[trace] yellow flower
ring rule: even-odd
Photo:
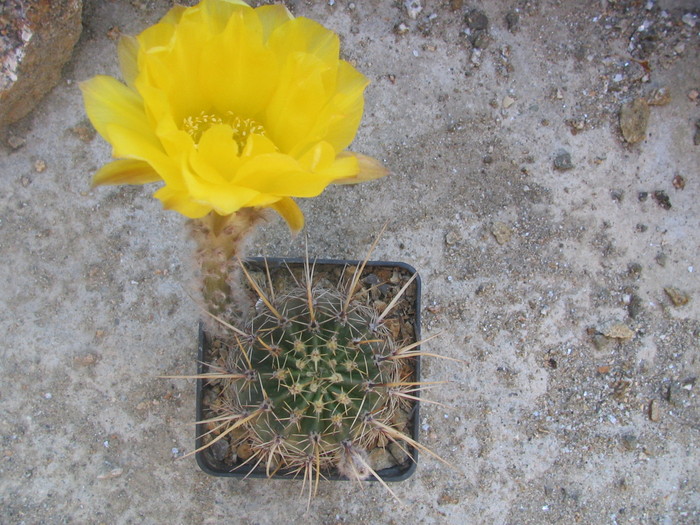
[[[97,76],[81,84],[87,115],[99,133],[112,145],[114,160],[100,169],[94,176],[94,184],[141,184],[160,181],[165,184],[153,194],[167,207],[193,219],[212,213],[227,216],[245,207],[271,207],[282,215],[294,231],[303,227],[303,216],[292,197],[314,197],[332,183],[352,183],[378,178],[388,173],[377,160],[345,150],[354,138],[362,116],[366,78],[345,61],[339,59],[339,39],[335,33],[304,17],[294,18],[284,6],[274,5],[252,8],[240,0],[204,0],[193,8],[174,7],[161,21],[135,37],[122,37],[117,50],[125,84],[109,76]]]

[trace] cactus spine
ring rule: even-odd
[[[299,473],[310,481],[334,469],[349,478],[364,479],[373,473],[365,451],[391,441],[417,446],[396,423],[403,416],[405,426],[407,408],[416,398],[411,393],[417,390],[417,383],[410,381],[413,371],[407,358],[415,357],[417,343],[402,347],[394,340],[384,321],[395,300],[381,314],[359,300],[356,293],[361,270],[357,270],[348,285],[339,287],[315,285],[307,265],[306,275],[295,289],[276,296],[272,290],[266,294],[244,268],[244,273],[259,299],[244,329],[234,329],[227,354],[216,373],[205,376],[221,385],[219,398],[212,404],[207,447],[226,437],[234,449],[242,443],[249,444],[249,461],[264,467],[269,475],[279,469]],[[398,292],[403,294],[412,279]]]

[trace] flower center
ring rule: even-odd
[[[208,114],[203,111],[197,116],[189,116],[184,119],[183,124],[183,128],[192,138],[194,142],[198,144],[203,133],[215,124],[225,124],[230,126],[233,130],[232,138],[237,144],[240,152],[242,151],[250,134],[265,135],[265,130],[263,126],[253,119],[239,117],[230,111],[227,111],[223,117],[215,114]]]

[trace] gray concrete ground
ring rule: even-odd
[[[90,174],[108,160],[110,148],[87,128],[77,83],[97,73],[118,74],[113,28],[136,34],[168,9],[168,1],[86,1],[83,34],[62,82],[29,117],[9,130],[23,147],[1,146],[0,167],[4,190],[0,199],[0,329],[3,333],[0,405],[0,494],[2,523],[311,523],[700,523],[699,323],[700,170],[698,136],[700,73],[698,4],[691,1],[423,1],[415,20],[399,1],[286,2],[295,14],[313,17],[341,34],[345,56],[370,77],[364,124],[352,148],[383,159],[394,174],[364,187],[333,187],[313,201],[303,201],[310,252],[325,257],[361,258],[385,221],[389,225],[375,252],[378,258],[406,261],[418,268],[424,281],[424,335],[441,334],[424,347],[468,362],[464,365],[434,360],[424,364],[425,379],[451,381],[429,395],[450,407],[424,406],[421,440],[456,466],[456,472],[423,455],[412,479],[392,487],[404,504],[394,503],[380,485],[323,484],[308,512],[297,482],[236,481],[207,477],[185,453],[193,449],[194,386],[192,381],[158,379],[158,375],[193,373],[198,310],[188,295],[191,249],[179,215],[163,212],[146,187],[89,189]],[[617,118],[622,103],[652,97],[658,88],[667,88],[670,102],[651,106],[646,138],[632,146],[623,140]],[[271,255],[301,255],[304,239],[291,240],[281,220],[262,227],[251,251]],[[473,12],[476,7],[488,18],[488,30]]]

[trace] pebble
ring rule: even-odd
[[[673,179],[672,183],[675,189],[679,190],[683,190],[685,187],[686,182],[684,177],[678,174],[676,174]]]
[[[505,18],[506,26],[508,30],[514,33],[518,31],[519,27],[519,15],[517,11],[511,11],[506,14]]]
[[[657,422],[660,420],[660,410],[659,405],[657,400],[653,400],[649,404],[648,413],[650,421]]]
[[[628,327],[624,324],[620,323],[616,323],[607,328],[604,332],[602,332],[604,336],[610,339],[617,339],[623,341],[630,340],[635,336],[635,332]]]
[[[592,336],[592,342],[597,351],[602,351],[607,347],[609,343],[609,339],[602,334],[597,333]]]
[[[481,10],[474,9],[465,16],[465,20],[469,28],[475,31],[482,30],[487,30],[489,23],[488,17]]]
[[[693,142],[695,146],[700,145],[700,119],[698,119],[695,123],[695,130],[693,138]]]
[[[630,301],[627,307],[628,313],[631,319],[636,319],[643,310],[643,301],[638,295],[634,294],[630,297]]]
[[[115,468],[110,471],[110,472],[96,476],[98,480],[103,480],[116,478],[122,475],[123,473],[123,469],[121,468]]]
[[[683,23],[684,23],[690,27],[693,28],[696,26],[697,22],[697,17],[695,14],[691,13],[685,13],[681,19]]]
[[[683,406],[683,402],[682,389],[681,385],[678,381],[674,381],[671,385],[668,386],[666,393],[666,398],[669,403],[676,407],[680,407]]]
[[[457,243],[461,240],[461,236],[457,231],[451,230],[445,236],[445,243],[449,246],[451,246]]]
[[[76,357],[74,359],[74,364],[81,366],[91,366],[97,364],[97,356],[90,353],[85,355]]]
[[[396,34],[401,35],[405,34],[409,31],[409,27],[405,24],[403,23],[399,23],[399,24],[395,26],[394,30]]]
[[[562,150],[556,154],[553,164],[555,169],[562,171],[573,169],[574,167],[571,160],[571,156],[568,151]]]
[[[693,101],[693,102],[697,100],[700,96],[700,94],[697,89],[693,89],[689,91],[687,97],[688,95],[689,100]]]
[[[41,173],[45,171],[47,166],[45,161],[41,160],[38,160],[34,162],[34,168],[36,172]]]
[[[670,103],[671,99],[671,95],[669,89],[666,87],[660,87],[660,88],[653,90],[647,98],[648,105],[653,106],[664,106]]]
[[[665,253],[661,252],[660,252],[655,256],[655,260],[658,265],[662,267],[665,267],[668,257]]]
[[[405,463],[409,458],[409,457],[405,450],[403,446],[393,441],[388,447],[388,448],[395,460],[396,464],[400,465]]]
[[[491,232],[494,236],[497,242],[501,245],[505,244],[511,240],[512,235],[512,231],[508,225],[500,221],[495,223],[492,227]]]
[[[665,287],[664,290],[666,294],[670,299],[674,306],[682,306],[688,304],[690,300],[690,295],[674,287]]]
[[[637,262],[633,262],[633,263],[628,264],[627,270],[629,276],[634,278],[636,279],[640,277],[643,270],[643,268],[641,264]]]
[[[377,471],[392,467],[396,465],[396,461],[389,451],[385,448],[381,447],[377,447],[370,452],[368,458],[370,464],[375,471]]]
[[[622,437],[622,443],[625,449],[629,451],[633,450],[637,447],[638,441],[637,437],[633,434],[624,434]]]
[[[406,0],[404,3],[409,18],[415,20],[420,13],[423,9],[420,0]]]
[[[667,210],[671,209],[672,207],[669,196],[664,190],[658,190],[653,193],[653,196],[659,206],[664,209]]]
[[[640,142],[646,137],[646,132],[650,113],[648,103],[643,99],[639,98],[623,105],[620,111],[620,127],[624,138],[628,143],[633,144]]]
[[[13,134],[12,134],[7,138],[7,143],[11,149],[16,150],[22,147],[26,144],[26,139]]]
[[[502,104],[503,108],[507,109],[511,107],[515,102],[515,99],[509,96],[505,96],[503,99]]]

